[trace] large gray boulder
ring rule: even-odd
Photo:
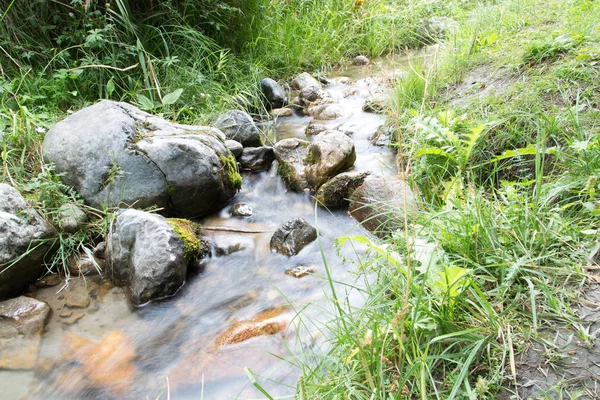
[[[345,172],[335,176],[321,186],[314,197],[318,204],[331,209],[347,207],[349,204],[349,199],[352,194],[364,181],[370,173],[368,172]]]
[[[44,261],[49,261],[57,233],[53,227],[49,224],[31,207],[27,203],[17,190],[9,185],[0,183],[0,299],[4,299],[18,294],[26,288],[28,284],[35,282],[45,270]]]
[[[318,134],[310,145],[307,158],[306,175],[307,180],[310,186],[313,190],[317,190],[320,186],[332,177],[352,167],[356,159],[356,155],[354,143],[348,136],[341,132],[336,130],[331,130]]]
[[[416,215],[417,209],[416,196],[406,182],[394,177],[384,177],[371,175],[353,192],[350,198],[349,213],[367,229],[379,236],[384,237],[397,230],[405,228],[405,212],[410,220]]]
[[[243,111],[237,110],[231,110],[219,116],[213,125],[222,131],[225,135],[227,139],[238,141],[245,147],[259,147],[263,145],[262,138],[260,132],[256,126],[250,115]]]
[[[202,251],[202,245],[197,236],[197,227],[189,221],[177,219],[167,219],[162,216],[132,209],[120,211],[115,223],[111,227],[107,241],[107,261],[110,278],[118,285],[130,287],[132,302],[136,305],[143,304],[151,300],[168,296],[174,295],[184,283],[188,265],[199,257]]]
[[[315,228],[311,226],[308,222],[301,218],[296,218],[288,221],[275,231],[271,239],[270,244],[271,251],[287,255],[294,255],[301,251],[305,246],[313,241],[317,238],[317,233]]]
[[[287,103],[287,96],[285,92],[284,88],[271,78],[264,78],[260,84],[261,90],[266,101],[266,102],[270,109],[276,109],[284,107]]]
[[[236,163],[224,143],[225,138],[222,132],[213,128],[175,124],[144,112],[128,104],[109,101],[102,101],[94,105],[80,110],[54,126],[46,135],[43,145],[45,160],[55,164],[56,171],[67,185],[74,187],[88,204],[99,209],[103,206],[114,207],[124,205],[142,208],[153,206],[161,207],[164,214],[191,217],[208,213],[220,209],[234,196],[241,184]]]
[[[44,302],[28,297],[23,296],[0,302],[0,369],[6,369],[21,370],[34,368],[37,360],[42,334],[50,312],[50,307]]]
[[[309,188],[306,178],[305,169],[305,165],[308,153],[309,142],[295,138],[288,138],[277,142],[273,148],[276,160],[278,161],[278,173],[283,179],[288,188],[294,191],[302,191]]]

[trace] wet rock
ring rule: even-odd
[[[53,243],[53,239],[57,237],[57,232],[33,209],[27,203],[17,190],[6,184],[0,183],[0,267],[0,299],[4,299],[18,294],[30,284],[36,281],[45,270],[43,263],[45,259],[49,258]]]
[[[267,105],[271,108],[275,108],[275,109],[283,107],[287,104],[287,96],[285,92],[284,88],[271,78],[264,78],[260,84],[261,90],[265,98]]]
[[[237,141],[245,147],[259,147],[263,145],[261,135],[253,120],[246,112],[238,110],[232,110],[219,116],[213,125],[222,131],[228,139]]]
[[[227,161],[232,157],[224,144],[225,136],[215,128],[175,124],[144,112],[128,104],[104,100],[78,111],[57,124],[46,134],[43,146],[45,160],[54,164],[64,183],[75,188],[86,202],[96,208],[115,207],[124,204],[142,208],[153,206],[161,207],[164,214],[191,217],[218,210],[234,196],[242,182],[235,164]]]
[[[381,177],[371,175],[354,191],[350,198],[349,210],[352,216],[367,229],[379,236],[385,236],[398,229],[404,229],[404,211],[405,209],[411,219],[417,211],[416,197],[410,188],[403,180],[393,177]]]
[[[315,120],[329,120],[334,119],[341,118],[345,116],[345,112],[343,108],[336,104],[324,104],[315,107],[312,114]]]
[[[305,132],[307,136],[313,136],[325,131],[329,129],[326,125],[316,123],[312,120],[307,126]]]
[[[318,81],[323,85],[327,85],[331,84],[331,80],[323,76],[318,76]]]
[[[49,287],[57,286],[60,282],[61,284],[61,279],[59,275],[55,273],[53,273],[45,276],[39,280],[38,279],[37,286],[38,288],[42,288]]]
[[[386,108],[387,100],[386,96],[381,95],[377,95],[371,97],[364,102],[362,109],[365,112],[369,112],[379,114],[383,114],[386,112]]]
[[[216,235],[214,238],[214,244],[215,252],[218,256],[222,256],[229,255],[236,252],[244,250],[252,246],[252,241],[239,235],[233,234],[227,235]]]
[[[0,302],[0,369],[11,369],[16,370],[33,368],[37,359],[42,333],[50,312],[50,307],[44,302],[28,297],[23,296]]]
[[[243,148],[242,144],[234,140],[225,140],[225,145],[227,148],[235,158],[237,158],[242,154]]]
[[[263,146],[261,147],[248,147],[244,148],[242,154],[240,158],[240,162],[242,169],[255,171],[259,171],[263,170],[268,169],[275,158],[275,155],[272,147],[268,146]]]
[[[83,290],[79,289],[74,289],[74,290],[70,288],[65,295],[65,306],[72,308],[87,308],[90,303],[90,298],[87,292]]]
[[[324,96],[324,91],[318,87],[314,86],[307,86],[300,91],[299,98],[302,104],[306,105],[315,102],[319,99]]]
[[[352,59],[352,64],[354,65],[361,66],[365,66],[369,64],[370,62],[370,61],[366,56],[362,55],[358,55]]]
[[[293,112],[291,108],[278,108],[270,111],[270,115],[273,117],[283,117],[292,116],[293,114]]]
[[[357,89],[352,87],[344,90],[343,95],[344,98],[354,95],[357,93]]]
[[[99,243],[94,247],[93,252],[94,257],[104,260],[105,258],[106,246],[106,242],[103,241]]]
[[[341,132],[333,130],[321,133],[315,137],[309,147],[309,151],[307,156],[306,177],[312,189],[316,190],[331,177],[352,167],[356,159],[355,147],[353,141]]]
[[[68,326],[74,325],[76,323],[85,316],[85,312],[81,311],[70,311],[67,316],[60,320],[60,322]],[[61,312],[61,317],[63,316]]]
[[[386,75],[386,82],[388,85],[393,87],[395,85],[396,81],[400,80],[407,76],[407,72],[404,70],[398,69],[391,72]]]
[[[315,196],[316,201],[323,206],[331,209],[347,207],[349,204],[349,198],[357,187],[361,185],[370,173],[368,172],[345,172],[335,176],[321,186]]]
[[[340,77],[335,80],[337,84],[342,84],[346,85],[351,83],[352,82],[351,78],[347,77]]]
[[[303,89],[310,86],[321,88],[321,84],[313,77],[309,73],[304,72],[294,78],[290,84],[290,86],[292,89],[301,91]]]
[[[64,232],[73,233],[77,231],[83,227],[88,218],[86,213],[75,203],[66,203],[61,206],[58,210],[58,214],[59,226]]]
[[[289,189],[296,191],[301,191],[308,188],[305,172],[305,162],[308,152],[309,142],[295,138],[289,138],[280,141],[275,144],[274,149],[275,157],[278,162],[278,173],[283,179]]]
[[[316,229],[309,224],[308,222],[301,218],[295,218],[287,222],[277,229],[271,238],[270,245],[271,250],[283,254],[290,255],[294,255],[301,251],[305,246],[315,240],[317,237]]]
[[[425,44],[435,43],[438,39],[443,39],[448,35],[456,33],[458,29],[458,25],[456,21],[447,17],[432,17],[422,20],[422,25],[418,28],[417,32],[421,40]]]
[[[235,321],[227,330],[217,337],[215,344],[217,348],[224,346],[242,342],[258,336],[269,335],[273,335],[285,330],[289,322],[289,318],[283,314],[289,310],[283,307],[273,309],[262,312],[250,320],[240,321]]]
[[[232,214],[233,216],[246,217],[252,216],[254,211],[252,206],[251,205],[246,203],[241,202],[233,205],[232,210]]]
[[[381,125],[377,130],[369,139],[372,144],[376,146],[390,146],[392,142],[393,131],[393,127],[386,127],[385,125]]]
[[[306,276],[315,272],[315,269],[311,267],[305,266],[296,266],[296,267],[286,270],[285,274],[292,276],[296,278],[301,278]]]
[[[184,283],[189,262],[197,258],[201,250],[201,244],[193,231],[182,222],[181,227],[159,215],[129,209],[120,211],[117,220],[110,229],[107,241],[108,265],[109,276],[118,286],[128,285],[130,289],[133,303],[137,305],[145,303],[151,300],[175,294]]]
[[[93,275],[101,273],[106,270],[106,265],[105,260],[84,253],[81,254],[71,256],[68,261],[68,269],[70,274],[76,276],[81,276],[79,275],[88,276]]]

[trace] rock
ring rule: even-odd
[[[305,132],[307,136],[313,136],[325,131],[329,129],[326,125],[320,124],[318,124],[313,121],[311,121],[307,126],[306,130]]]
[[[87,292],[80,290],[75,289],[71,289],[65,293],[65,298],[66,296],[65,302],[65,306],[72,308],[87,308],[90,303],[90,298]]]
[[[61,284],[61,279],[59,275],[55,273],[44,276],[43,278],[39,279],[37,283],[37,287],[40,288],[50,287],[57,286],[60,282]]]
[[[315,137],[313,141],[310,145],[307,157],[306,176],[310,186],[314,190],[316,190],[331,177],[352,167],[356,159],[355,147],[353,141],[341,132],[334,130],[321,133]]]
[[[458,29],[458,23],[452,19],[447,17],[431,17],[423,20],[421,25],[417,31],[421,41],[425,44],[430,44],[435,42],[439,39],[444,39],[447,35],[456,33]]]
[[[306,276],[315,272],[315,269],[311,267],[303,266],[297,266],[293,268],[286,270],[285,274],[292,276],[296,278],[301,278]]]
[[[216,255],[221,256],[229,255],[235,252],[241,251],[252,247],[253,243],[253,239],[237,234],[220,234],[214,236],[214,246]]]
[[[407,76],[409,74],[404,70],[400,69],[396,69],[386,75],[386,82],[388,86],[392,86],[393,87],[395,85],[396,81],[400,80]]]
[[[232,210],[232,214],[233,216],[246,217],[252,216],[254,211],[251,205],[244,203],[240,202],[233,205]]]
[[[289,309],[282,307],[278,307],[273,309],[261,312],[252,319],[243,321],[236,321],[224,332],[218,336],[215,342],[215,347],[220,347],[245,341],[258,336],[267,335],[272,335],[281,332],[287,327],[289,320],[284,314]]]
[[[222,131],[225,135],[227,139],[239,141],[244,147],[259,147],[263,145],[261,135],[253,120],[246,112],[238,110],[232,110],[219,116],[213,125]]]
[[[105,261],[94,256],[90,257],[87,253],[81,253],[83,254],[74,255],[69,258],[68,263],[68,269],[70,274],[76,276],[82,275],[85,276],[93,275],[101,273],[106,270],[106,265]]]
[[[386,236],[392,232],[399,229],[404,229],[404,210],[406,210],[410,219],[417,213],[416,197],[410,188],[403,180],[393,177],[383,177],[371,175],[365,179],[362,185],[357,188],[350,197],[349,213],[367,229],[379,236]]]
[[[18,191],[9,185],[0,183],[0,300],[19,294],[30,284],[36,281],[45,270],[44,261],[50,259],[52,249],[57,233],[34,209],[30,207]]]
[[[369,139],[372,144],[376,146],[390,146],[392,142],[393,131],[393,127],[386,127],[385,125],[381,125],[377,130]]]
[[[321,186],[315,196],[316,201],[323,206],[332,209],[346,207],[349,205],[349,198],[357,187],[361,185],[370,173],[368,172],[346,172],[335,176]]]
[[[283,117],[292,116],[293,114],[293,112],[291,108],[278,108],[270,111],[270,115],[273,117]]]
[[[0,302],[0,369],[10,369],[17,370],[34,368],[37,359],[42,333],[50,312],[50,307],[44,302],[28,297],[23,296]]]
[[[283,179],[289,189],[296,191],[302,191],[308,188],[308,184],[305,173],[305,163],[310,142],[295,138],[288,138],[277,142],[273,148],[278,165],[278,173]]]
[[[84,225],[88,218],[86,213],[75,203],[66,203],[61,206],[58,210],[59,227],[65,232],[73,233],[79,230]]]
[[[259,171],[263,170],[268,169],[275,158],[274,152],[272,147],[268,146],[263,146],[261,147],[248,147],[244,148],[242,154],[240,158],[240,162],[242,169],[255,171]]]
[[[377,96],[373,96],[367,99],[363,105],[362,110],[365,112],[369,112],[379,114],[384,114],[386,111],[387,98],[381,94]]]
[[[283,107],[287,104],[287,96],[283,87],[276,82],[272,79],[268,78],[264,78],[260,84],[261,90],[265,98],[267,105],[271,108],[275,108],[275,109]]]
[[[324,91],[318,87],[314,86],[308,86],[303,88],[300,92],[299,97],[301,103],[305,105],[315,102],[320,98],[324,96]]]
[[[101,101],[75,113],[57,124],[46,134],[43,146],[45,161],[55,163],[56,171],[67,185],[74,187],[86,202],[95,208],[114,207],[125,204],[141,208],[153,206],[163,207],[163,214],[192,217],[218,210],[234,196],[241,184],[235,161],[225,146],[223,133],[213,128],[175,124],[146,113],[128,104],[109,101]]]
[[[351,78],[347,77],[338,77],[340,78],[336,78],[335,82],[339,84],[341,84],[346,85],[351,83],[352,82]]]
[[[321,84],[313,77],[309,73],[304,72],[294,78],[290,84],[290,87],[295,90],[299,90],[300,91],[305,88],[311,86],[318,88],[321,88]]]
[[[357,93],[357,89],[353,87],[351,87],[346,89],[345,89],[343,93],[343,97],[345,98],[356,94]]]
[[[106,242],[103,241],[99,243],[94,247],[93,252],[94,257],[104,260],[105,258],[106,246]]]
[[[235,158],[237,158],[242,154],[243,148],[242,144],[234,140],[225,140],[225,145],[227,148]]]
[[[345,116],[345,112],[343,108],[336,104],[324,104],[318,106],[314,108],[313,112],[313,116],[315,120],[327,120],[341,118]]]
[[[116,221],[110,228],[107,241],[108,265],[109,275],[116,285],[128,285],[131,291],[132,300],[135,305],[139,305],[155,299],[175,294],[184,283],[188,264],[200,255],[202,248],[201,243],[197,236],[197,228],[194,223],[185,220],[173,219],[168,220],[160,215],[129,209],[120,211]]]
[[[317,233],[315,228],[311,226],[308,222],[301,218],[296,218],[288,221],[275,231],[271,239],[270,244],[271,251],[274,251],[283,254],[290,255],[294,255],[301,251],[305,246],[313,241],[317,238]]]
[[[79,321],[79,320],[85,316],[85,313],[82,311],[70,311],[68,316],[64,317],[59,321],[62,323],[68,326],[73,325]],[[61,316],[62,318],[62,314],[61,312]]]
[[[365,66],[369,64],[370,62],[370,61],[366,56],[362,55],[357,55],[359,56],[354,57],[352,61],[353,66],[354,65],[361,66]]]

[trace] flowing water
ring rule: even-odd
[[[245,366],[258,375],[257,379],[272,396],[292,395],[300,371],[284,359],[294,359],[293,354],[309,351],[316,342],[324,342],[326,333],[311,336],[298,334],[297,328],[303,321],[310,325],[330,318],[330,289],[323,261],[325,259],[342,297],[348,292],[360,302],[356,291],[350,291],[346,285],[355,285],[356,277],[351,273],[352,264],[343,263],[339,255],[355,260],[363,250],[347,245],[338,254],[334,244],[335,238],[351,234],[366,234],[345,211],[329,211],[316,206],[309,193],[296,193],[287,190],[274,165],[269,171],[243,174],[243,187],[232,203],[221,211],[200,221],[206,228],[204,232],[220,247],[242,249],[227,255],[214,254],[205,263],[201,272],[190,277],[175,297],[134,309],[128,304],[126,290],[112,286],[98,276],[71,279],[69,288],[59,291],[62,285],[38,290],[36,297],[49,303],[54,311],[43,335],[36,369],[29,371],[0,371],[0,398],[62,399],[66,398],[131,399],[155,398],[201,399],[264,398],[250,383]],[[348,117],[325,122],[332,126],[352,130],[357,153],[355,169],[382,175],[394,175],[394,156],[388,148],[373,146],[369,139],[384,122],[385,116],[362,112],[361,107],[372,92],[381,90],[381,80],[371,78],[406,66],[406,58],[397,58],[365,67],[353,67],[333,74],[352,78],[350,85],[334,80],[323,89],[348,112]],[[290,257],[270,252],[269,243],[272,232],[286,221],[298,217],[304,218],[319,229],[319,239],[306,246],[298,255]],[[250,320],[265,310],[272,310],[275,320],[289,323],[286,329],[272,335],[260,335],[242,342],[219,347],[220,335],[236,321]],[[293,116],[278,119],[274,129],[275,139],[294,137],[306,139],[305,128],[312,118]],[[231,217],[231,204],[244,201],[254,208],[253,217]],[[65,308],[66,298],[88,294],[92,303],[81,310]],[[314,268],[315,273],[298,279],[284,273],[297,265]],[[297,311],[305,307],[302,318],[293,318]],[[355,88],[357,93],[346,96],[349,88]]]

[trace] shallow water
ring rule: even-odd
[[[356,278],[349,270],[353,267],[342,262],[334,245],[335,237],[365,233],[345,211],[329,211],[316,206],[309,193],[289,192],[277,174],[275,164],[270,171],[243,174],[244,186],[231,204],[219,212],[201,220],[206,235],[212,237],[217,245],[239,244],[243,249],[226,256],[213,255],[205,264],[202,272],[190,277],[176,296],[135,309],[128,304],[125,289],[113,287],[98,277],[70,280],[70,288],[58,293],[62,286],[40,289],[35,296],[51,304],[53,314],[44,334],[39,357],[39,367],[32,371],[0,371],[0,398],[62,399],[66,398],[107,399],[167,398],[167,394],[176,399],[223,399],[264,397],[250,383],[244,367],[261,376],[256,378],[272,396],[292,396],[299,372],[293,365],[277,357],[293,359],[292,354],[311,348],[315,341],[323,341],[323,334],[300,340],[296,329],[302,320],[315,322],[329,318],[329,285],[325,278],[324,258],[344,297],[349,290],[345,284],[354,285]],[[323,88],[349,113],[347,117],[323,123],[352,130],[357,153],[355,169],[382,175],[395,175],[394,156],[388,148],[372,146],[369,139],[384,122],[384,116],[363,112],[361,108],[366,98],[381,88],[369,77],[407,65],[407,57],[380,61],[368,67],[352,67],[332,75],[353,78],[352,84],[331,83]],[[236,344],[219,347],[214,343],[233,321],[250,319],[265,310],[281,306],[290,307],[281,315],[288,320],[308,304],[302,319],[294,318],[286,330],[275,335],[261,336]],[[285,222],[300,216],[318,228],[321,237],[292,258],[269,251],[269,243],[272,232]],[[81,311],[82,317],[69,326],[61,315],[68,290],[91,294],[92,304]],[[306,138],[304,131],[312,117],[282,117],[276,122],[275,133],[277,140],[288,137]],[[231,217],[231,206],[237,202],[252,204],[254,215],[248,218]],[[286,275],[284,271],[300,265],[312,267],[316,273],[299,279]],[[364,249],[347,246],[339,252],[344,257],[355,260]],[[344,98],[344,91],[353,86],[357,93]],[[353,291],[354,302],[360,302],[359,294]],[[229,232],[221,228],[235,229],[248,232]]]

